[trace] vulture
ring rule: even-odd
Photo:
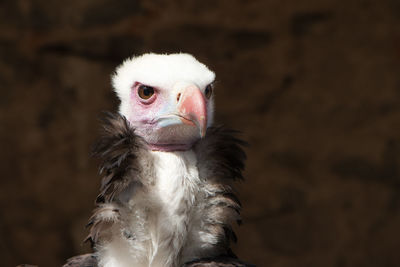
[[[119,111],[115,113],[105,113],[102,120],[102,133],[92,152],[100,159],[100,173],[103,177],[94,212],[88,223],[90,230],[87,239],[95,252],[70,258],[63,267],[186,267],[203,266],[214,267],[254,266],[238,259],[230,248],[231,243],[237,241],[232,226],[241,222],[240,215],[241,206],[234,189],[235,181],[241,180],[246,156],[242,148],[246,143],[239,138],[236,131],[220,126],[213,126],[214,108],[214,82],[215,74],[191,55],[183,53],[171,54],[157,54],[151,53],[126,59],[116,70],[112,78],[112,85],[120,101]]]

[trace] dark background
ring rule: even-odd
[[[217,73],[217,121],[240,130],[249,143],[246,179],[240,186],[244,223],[238,230],[239,242],[235,250],[240,257],[261,266],[274,267],[292,267],[400,266],[400,174],[398,166],[400,150],[400,0],[331,0],[199,1],[71,0],[67,1],[31,0],[1,0],[0,5],[0,172],[0,266],[14,266],[19,263],[34,263],[43,266],[60,266],[69,256],[90,250],[81,243],[87,233],[84,227],[93,207],[100,183],[96,161],[90,158],[90,148],[98,133],[98,117],[102,110],[116,110],[118,102],[111,90],[110,74],[125,57],[146,52],[190,52]]]

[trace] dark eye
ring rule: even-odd
[[[204,92],[207,99],[210,99],[211,95],[212,97],[213,88],[211,84],[210,84],[206,86],[205,91],[206,92]]]
[[[138,89],[138,93],[139,97],[145,100],[149,99],[154,93],[154,88],[149,86],[144,85],[140,85]]]

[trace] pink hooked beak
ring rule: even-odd
[[[183,92],[178,94],[177,98],[178,102],[178,112],[181,117],[181,121],[186,124],[193,125],[197,126],[199,128],[201,137],[205,137],[207,126],[207,110],[206,101],[203,94],[197,86],[191,85],[186,87]]]

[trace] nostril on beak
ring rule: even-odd
[[[181,93],[178,93],[177,98],[177,102],[179,102],[181,95]]]

